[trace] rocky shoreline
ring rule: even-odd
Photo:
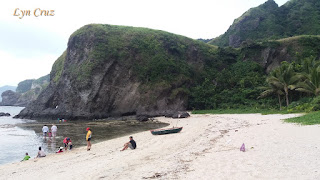
[[[0,112],[0,117],[3,116],[11,116],[11,114],[9,113]]]

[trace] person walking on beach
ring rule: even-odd
[[[51,128],[52,136],[53,137],[55,137],[57,132],[57,126],[54,124],[53,123]]]
[[[30,159],[30,155],[29,157],[28,153],[26,153],[24,159],[20,161],[26,161]]]
[[[49,129],[45,124],[42,129],[43,135],[45,137],[46,137],[48,132],[49,132]]]
[[[46,155],[43,150],[42,151],[40,146],[39,148],[39,152],[38,150],[37,158],[45,157]]]
[[[124,148],[120,151],[123,151],[127,149],[128,147],[133,150],[134,149],[136,149],[136,142],[134,141],[132,136],[129,137],[130,141],[124,144]]]
[[[65,147],[65,151],[66,151],[68,146],[69,146],[71,151],[72,147],[72,142],[70,138],[69,137],[65,137],[67,138],[64,138],[63,142]]]
[[[92,133],[91,129],[89,127],[85,130],[88,131],[86,136],[87,146],[87,150],[88,152],[91,148],[91,144],[90,140],[91,142]]]

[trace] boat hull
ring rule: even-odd
[[[150,130],[153,135],[161,135],[175,133],[179,133],[181,131],[183,127],[178,127],[176,128],[162,129]]]

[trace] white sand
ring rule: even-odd
[[[0,166],[0,179],[118,179],[193,179],[311,179],[320,179],[320,130],[319,125],[307,126],[285,123],[280,120],[298,115],[271,115],[247,114],[245,115],[193,115],[189,118],[178,120],[178,126],[183,126],[183,130],[177,134],[154,136],[149,131],[135,134],[133,136],[137,143],[138,148],[134,150],[119,151],[124,143],[128,141],[128,137],[117,138],[93,145],[91,151],[86,151],[85,147],[79,148],[69,152],[50,155],[45,158],[10,164]],[[171,126],[176,125],[177,119],[157,118],[158,120],[171,123]],[[243,142],[246,146],[246,152],[241,152],[239,149]]]

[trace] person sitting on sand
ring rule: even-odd
[[[72,147],[72,142],[70,138],[69,137],[65,137],[67,138],[64,138],[63,142],[65,147],[65,151],[66,151],[68,146],[69,146],[71,151]]]
[[[26,161],[30,159],[30,155],[29,157],[28,153],[26,153],[24,159],[20,161]]]
[[[46,155],[43,150],[42,151],[40,146],[39,148],[39,152],[38,150],[37,158],[45,157]]]
[[[45,137],[46,137],[48,132],[49,132],[49,129],[45,124],[42,129],[43,135]]]
[[[60,147],[58,151],[55,153],[59,153],[63,152],[63,147]]]
[[[91,141],[90,143],[91,140],[92,132],[90,128],[89,127],[85,130],[88,131],[86,136],[87,146],[87,150],[88,152],[91,148]]]
[[[133,150],[134,149],[136,149],[136,142],[134,141],[132,136],[129,137],[130,141],[124,144],[124,148],[120,151],[123,151],[127,149],[128,147]]]

